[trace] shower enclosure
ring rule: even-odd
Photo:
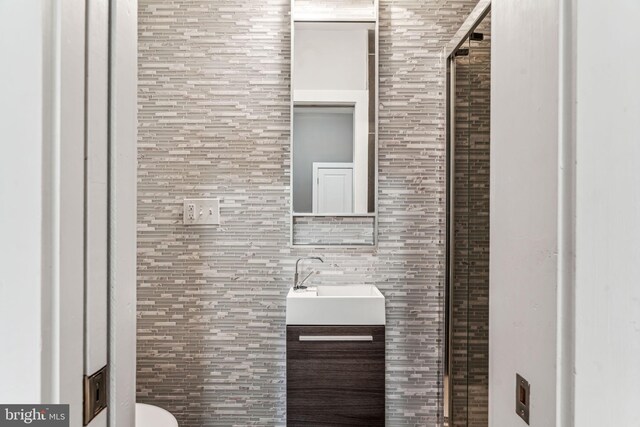
[[[466,426],[483,427],[488,426],[489,316],[489,213],[491,37],[490,2],[482,0],[446,50],[447,100],[448,197],[447,202],[447,273],[445,307],[446,316],[445,363],[445,419],[449,426],[458,427]]]

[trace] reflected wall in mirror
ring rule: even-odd
[[[375,212],[375,146],[376,132],[375,95],[376,81],[375,40],[375,22],[294,22],[294,35],[292,89],[293,112],[292,147],[293,159],[292,186],[293,210],[295,214],[363,214]]]
[[[354,213],[354,193],[360,193],[354,186],[353,174],[354,170],[354,106],[326,106],[320,107],[298,106],[294,108],[293,124],[295,135],[294,142],[295,146],[293,167],[295,171],[295,178],[293,182],[293,192],[294,212],[307,213]]]

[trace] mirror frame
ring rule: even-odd
[[[377,247],[378,243],[379,187],[379,73],[379,0],[372,0],[372,16],[363,17],[351,16],[328,16],[324,14],[313,15],[308,13],[296,14],[296,0],[291,0],[290,25],[290,79],[291,83],[290,96],[290,149],[289,153],[290,177],[290,194],[289,207],[290,219],[289,242],[291,247],[321,248],[326,247],[355,248],[366,248]],[[375,107],[374,126],[374,211],[365,213],[327,214],[309,213],[294,213],[293,192],[294,166],[294,133],[293,129],[294,115],[294,98],[293,83],[295,72],[294,67],[295,27],[296,23],[370,23],[374,25],[375,48],[374,53],[375,57],[374,66],[375,71],[374,84],[374,103]],[[373,238],[371,243],[315,243],[305,244],[295,243],[294,235],[296,218],[302,217],[323,218],[372,218]]]

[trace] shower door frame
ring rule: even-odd
[[[452,287],[454,276],[455,251],[454,238],[455,229],[454,225],[455,215],[454,205],[455,197],[455,167],[454,163],[455,153],[455,116],[456,112],[455,105],[456,82],[455,75],[456,70],[455,57],[458,51],[468,39],[471,34],[491,11],[491,0],[480,0],[473,10],[451,40],[443,49],[442,55],[445,80],[444,102],[446,122],[445,127],[446,155],[446,210],[445,291],[442,303],[444,307],[444,339],[445,347],[442,355],[444,368],[442,376],[443,392],[443,419],[445,423],[450,419],[453,397],[453,389],[451,385],[453,329],[453,308]]]

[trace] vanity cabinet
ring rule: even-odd
[[[325,425],[384,426],[385,420],[385,326],[302,326],[288,325],[287,331],[287,426],[318,426]]]

